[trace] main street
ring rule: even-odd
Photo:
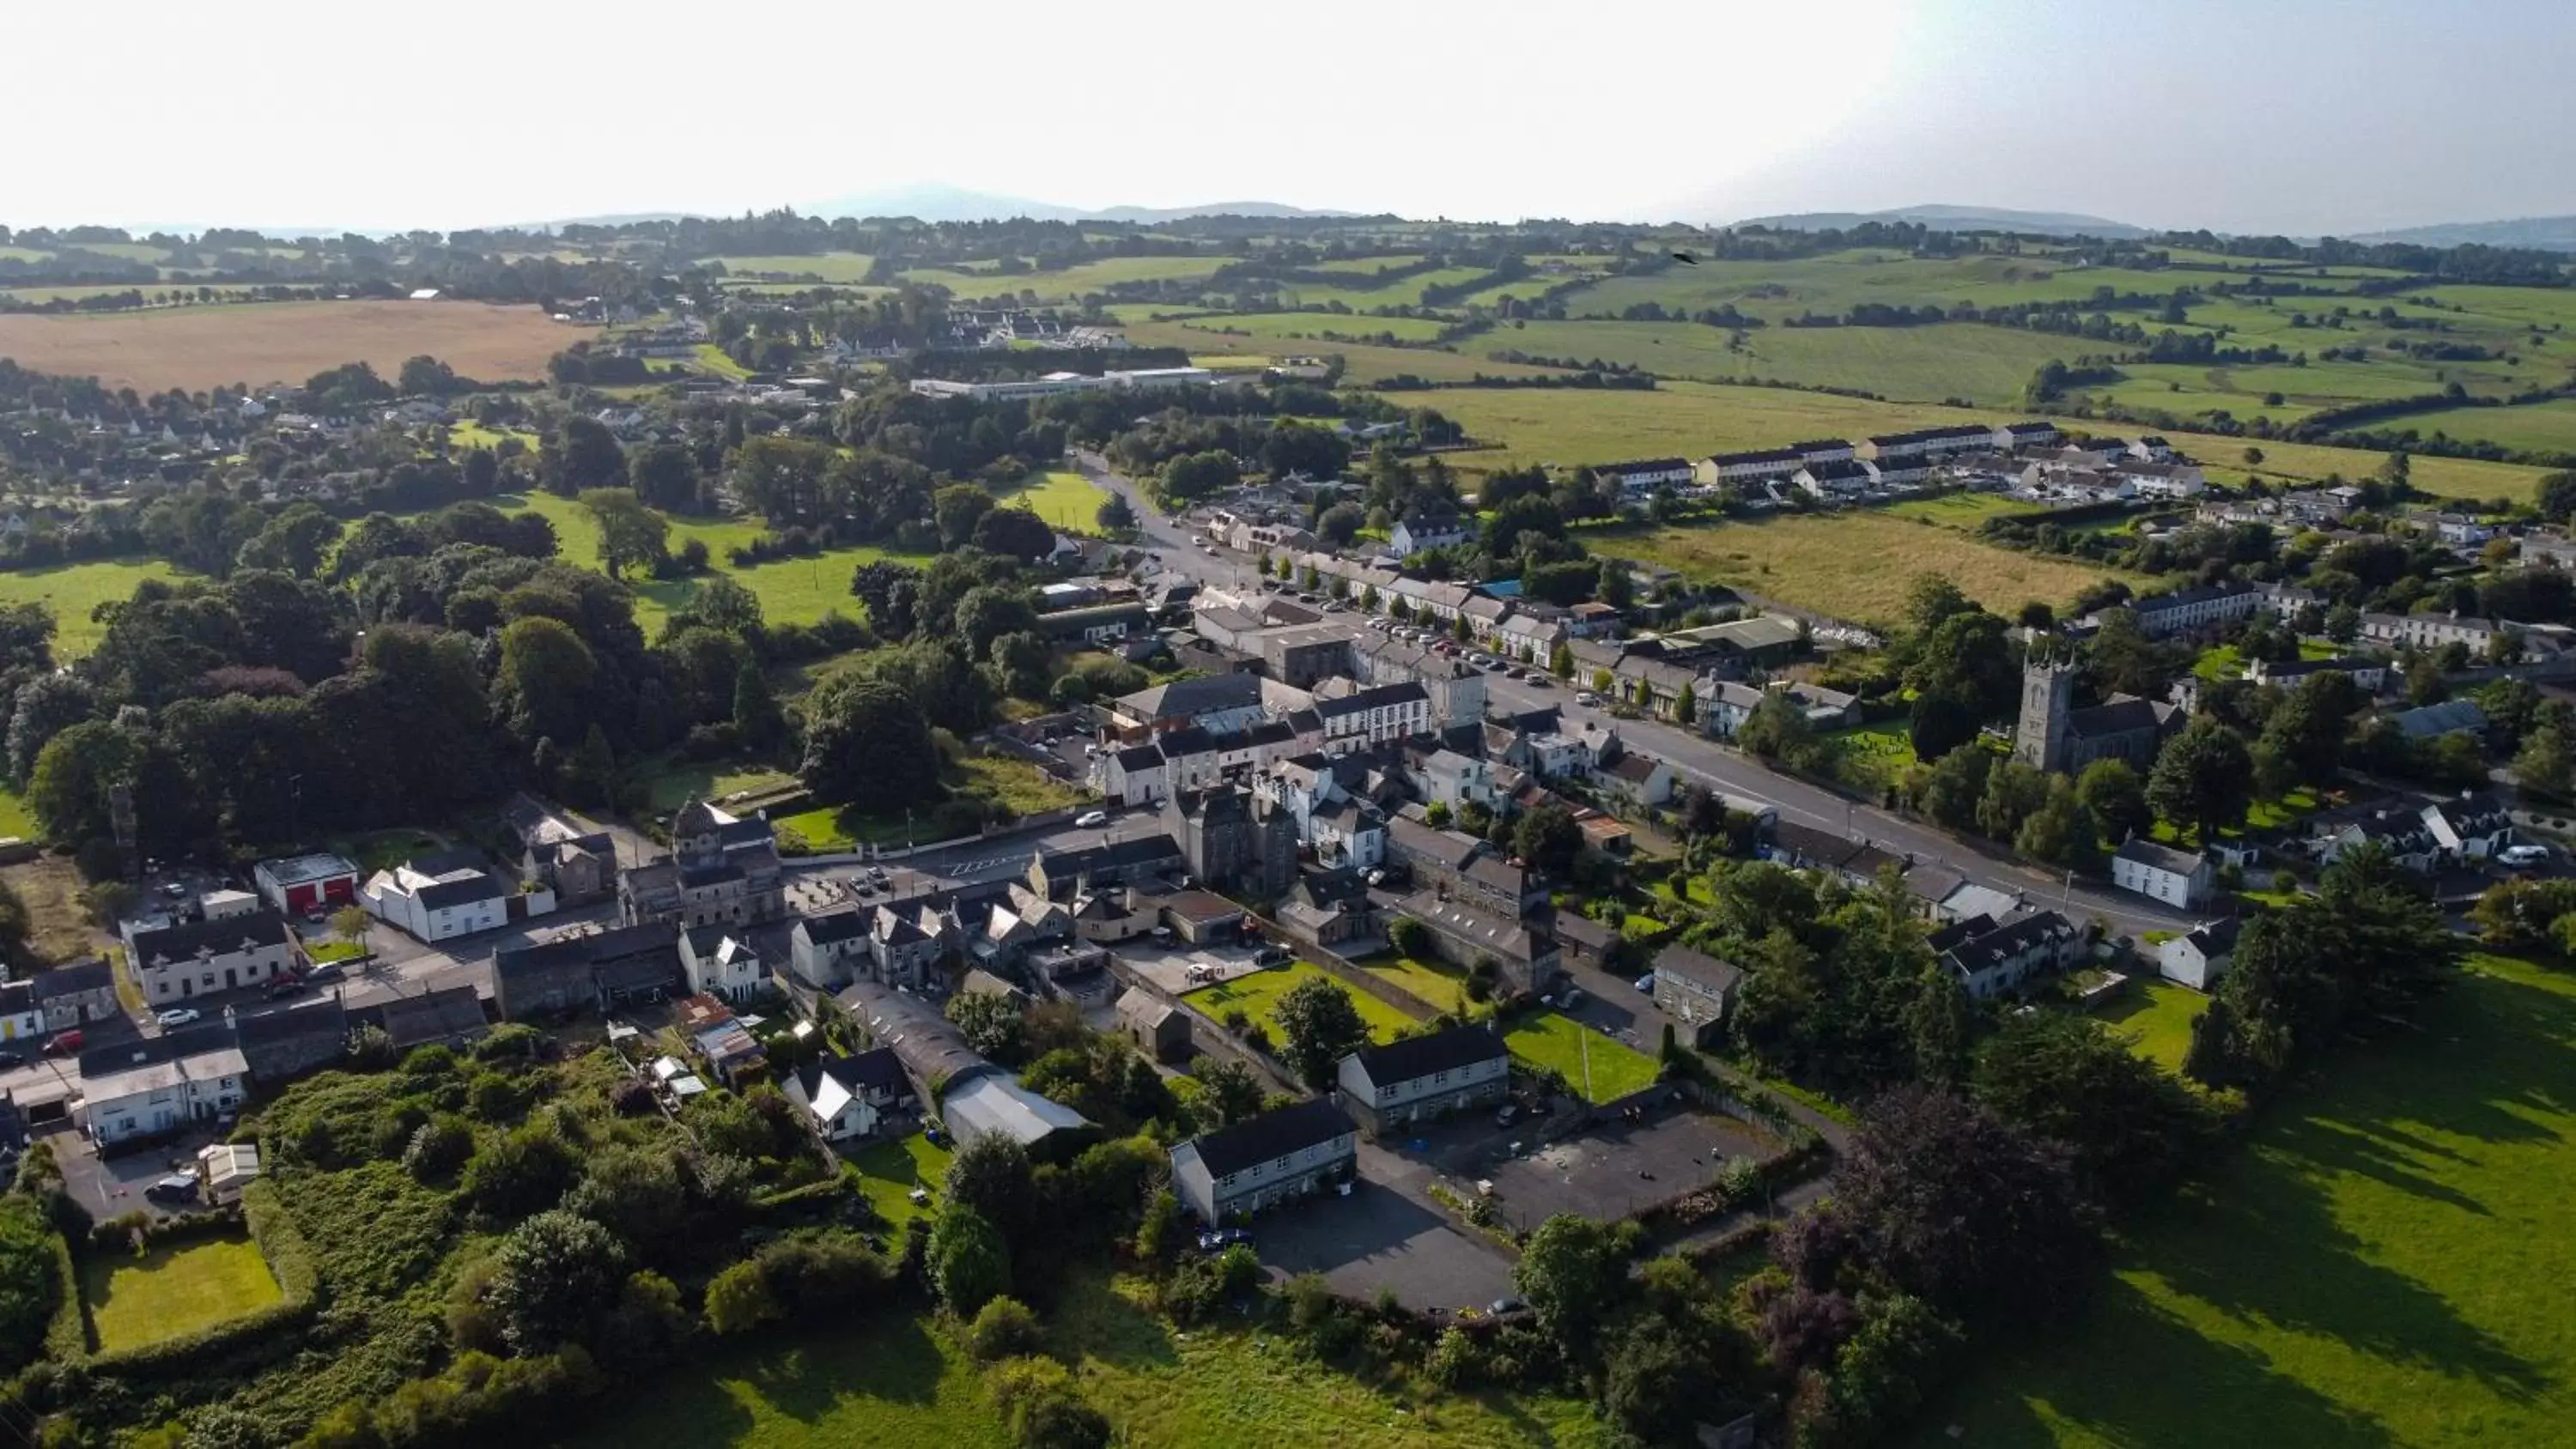
[[[1887,851],[1957,871],[1965,880],[2061,910],[2079,921],[2097,916],[2128,935],[2189,928],[2194,918],[2137,895],[2105,889],[2016,861],[1992,857],[1938,829],[1773,770],[1758,760],[1701,735],[1652,719],[1618,719],[1573,703],[1570,688],[1539,688],[1497,673],[1488,675],[1487,694],[1492,709],[1520,712],[1555,706],[1572,715],[1600,713],[1628,745],[1669,762],[1685,780],[1770,805],[1783,820],[1855,838]],[[1139,485],[1115,472],[1097,455],[1077,454],[1076,464],[1090,480],[1126,499],[1137,512],[1147,546],[1158,550],[1166,569],[1206,583],[1236,583],[1249,577],[1252,561],[1222,546],[1214,556],[1203,552],[1186,522],[1161,514]]]

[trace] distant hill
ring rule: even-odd
[[[1175,208],[1113,207],[1089,210],[1019,197],[978,192],[940,185],[923,185],[847,195],[798,207],[801,212],[822,217],[911,217],[925,221],[965,221],[1022,218],[1053,221],[1101,220],[1145,224],[1216,215],[1280,218],[1354,215],[1348,212],[1316,211],[1263,201],[1239,201]]]
[[[2442,247],[2473,244],[2576,252],[2576,214],[2470,223],[2439,224],[2361,234],[2346,239],[2368,243],[2404,243]]]
[[[2090,236],[2108,239],[2137,238],[2150,234],[2143,228],[2103,218],[2079,214],[2019,211],[1999,208],[1942,204],[1928,204],[1875,212],[1814,212],[1744,219],[1732,225],[1807,231],[1846,230],[1868,222],[1919,224],[1938,231],[2002,231],[2045,236]]]

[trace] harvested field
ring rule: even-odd
[[[428,353],[464,375],[485,381],[541,377],[547,357],[596,331],[554,323],[540,309],[464,302],[335,301],[190,307],[111,315],[0,314],[0,354],[38,371],[76,376],[96,375],[109,388],[132,387],[144,392],[234,384],[300,383],[315,373],[350,361],[366,360],[390,381],[407,358]]]

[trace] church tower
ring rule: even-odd
[[[2062,657],[2052,648],[2054,641],[2036,637],[2026,658],[2014,754],[2016,761],[2046,772],[2061,772],[2068,766],[2068,734],[2077,669],[2072,657]]]

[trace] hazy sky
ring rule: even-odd
[[[1671,0],[1667,3],[1330,0],[1248,6],[1157,0],[718,6],[651,0],[478,0],[395,8],[264,0],[251,23],[239,7],[128,0],[107,30],[90,7],[30,0],[8,18],[0,222],[447,228],[618,212],[739,211],[934,183],[1085,207],[1252,199],[1423,216],[1725,220],[1790,210],[1869,210],[1932,201],[2085,212],[2143,224],[2306,233],[2576,211],[2576,107],[2562,70],[2576,51],[2576,0]]]

